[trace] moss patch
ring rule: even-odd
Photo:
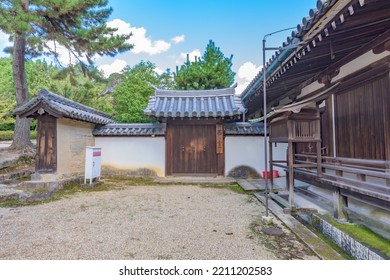
[[[212,184],[208,183],[210,184],[199,184],[200,187],[205,188],[215,188],[228,189],[233,191],[237,193],[245,193],[245,192],[241,187],[241,186],[235,183],[219,184]],[[197,183],[196,185],[198,185]]]
[[[32,190],[30,194],[34,195],[39,194],[51,194],[46,197],[45,196],[41,199],[30,199],[28,198],[24,200],[20,200],[15,198],[10,199],[0,202],[0,207],[9,208],[14,207],[29,206],[42,204],[59,200],[65,198],[71,197],[77,193],[87,192],[106,191],[115,188],[109,185],[103,184],[96,185],[94,188],[87,188],[83,187],[79,184],[74,182],[65,185],[62,189],[56,191],[51,193],[47,189],[41,188]]]
[[[385,254],[390,258],[390,241],[386,239],[367,228],[361,225],[348,223],[344,224],[338,223],[331,219],[327,218],[327,221],[337,228],[356,239],[358,241],[367,245],[372,248],[376,248]]]
[[[335,251],[341,255],[344,259],[351,260],[354,258],[348,254],[344,251],[332,240],[325,235],[310,224],[305,220],[298,216],[293,216],[311,231],[314,233],[327,244]],[[325,255],[328,253],[326,252],[321,252],[321,254]],[[313,215],[312,216],[313,219],[317,219],[317,217]]]
[[[12,198],[2,202],[0,202],[0,207],[17,207],[35,205],[46,203],[70,197],[79,193],[103,191],[116,190],[120,190],[125,188],[128,186],[140,186],[183,185],[188,185],[197,186],[205,188],[215,188],[228,189],[238,193],[245,193],[243,189],[236,183],[231,184],[189,183],[174,183],[156,182],[151,178],[132,177],[132,178],[111,177],[103,180],[101,184],[97,184],[92,187],[86,186],[82,186],[80,183],[74,182],[66,184],[63,188],[51,193],[46,188],[40,188],[32,190],[23,189],[28,192],[32,195],[38,195],[42,194],[42,198],[38,199],[32,199],[20,200]],[[48,194],[47,197],[43,195]]]

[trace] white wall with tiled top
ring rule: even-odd
[[[125,174],[137,174],[137,171],[142,170],[149,170],[160,177],[165,177],[165,138],[148,136],[142,137],[109,137],[105,136],[103,137],[95,137],[95,146],[102,148],[101,157],[102,172],[103,174],[108,171],[112,174],[118,173]]]
[[[247,166],[252,168],[257,171],[257,173],[261,175],[265,168],[264,151],[264,137],[260,136],[225,136],[225,176],[229,174],[229,172],[236,168],[240,166]],[[273,147],[273,156],[274,160],[286,160],[287,144],[283,143],[278,143],[276,147]],[[273,168],[278,171],[280,176],[285,176],[285,171],[278,167]]]
[[[89,123],[80,121],[63,118],[57,119],[57,176],[74,176],[84,174],[85,152],[87,146],[94,146],[95,144],[94,138],[92,132],[94,125]]]

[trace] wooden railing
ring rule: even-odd
[[[305,121],[297,120],[290,120],[290,121],[293,127],[290,131],[290,133],[289,137],[291,140],[304,139],[311,139],[315,140],[320,138],[320,133],[319,122],[316,120],[303,120]]]
[[[271,124],[270,134],[270,138],[271,142],[286,142],[290,140],[295,142],[304,141],[303,142],[320,140],[320,124],[318,120],[289,120],[283,119],[278,121]]]
[[[339,182],[348,186],[349,190],[385,200],[390,202],[390,161],[380,160],[371,160],[335,157],[322,157],[322,173],[321,178],[332,181]],[[297,171],[305,173],[313,173],[317,170],[312,170],[317,167],[316,162],[316,156],[311,154],[297,154],[295,161],[298,167],[301,164],[305,163],[305,168],[297,168]]]

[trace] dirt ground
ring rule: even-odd
[[[116,182],[116,189],[97,192],[79,192],[67,198],[39,205],[14,208],[0,208],[0,259],[117,259],[179,259],[184,260],[207,259],[318,259],[314,254],[277,220],[273,226],[282,229],[284,234],[280,236],[265,235],[262,231],[264,226],[261,222],[261,217],[264,213],[264,206],[251,195],[234,192],[230,189],[184,185],[132,186],[124,182]]]

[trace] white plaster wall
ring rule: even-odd
[[[374,54],[372,50],[368,52],[348,63],[344,65],[340,68],[340,72],[337,76],[333,78],[332,82],[335,82],[350,74],[351,74],[379,60],[388,56],[390,56],[390,51],[385,51],[379,54]]]
[[[338,75],[332,79],[332,84],[343,78],[377,61],[390,55],[390,51],[385,51],[379,54],[374,54],[373,51],[369,51],[359,57],[344,65],[340,67],[340,71]],[[297,98],[301,98],[310,93],[323,87],[324,87],[324,84],[321,84],[315,81],[302,89],[300,94]]]
[[[264,137],[260,136],[225,136],[225,176],[233,169],[239,166],[244,165],[251,167],[257,171],[261,175],[265,168],[264,155]],[[276,160],[286,160],[287,144],[283,143],[278,143],[277,147],[273,146],[273,158]],[[278,167],[274,168],[274,169],[278,170],[280,176],[285,176],[284,170]]]
[[[94,146],[95,142],[92,132],[94,125],[90,123],[68,119],[62,118],[57,120],[57,176],[68,175],[80,175],[84,173],[85,167],[85,154],[86,146]]]
[[[124,170],[134,171],[138,169],[146,168],[150,170],[155,171],[158,176],[163,177],[165,176],[165,137],[95,137],[95,145],[102,148],[102,168],[108,168],[118,170]]]

